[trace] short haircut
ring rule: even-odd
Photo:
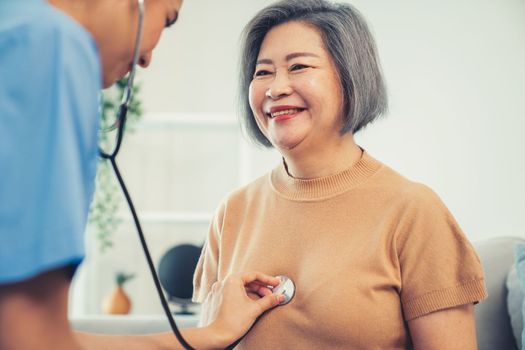
[[[330,54],[338,72],[343,96],[343,127],[340,134],[349,132],[356,133],[388,110],[387,94],[374,39],[362,15],[352,5],[341,3],[334,3],[324,0],[282,0],[260,10],[244,29],[241,39],[241,46],[239,92],[241,125],[245,134],[256,144],[272,147],[271,143],[260,130],[249,104],[249,89],[261,45],[267,33],[274,27],[287,22],[296,21],[312,25],[319,31],[326,49]]]

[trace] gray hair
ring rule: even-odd
[[[387,112],[388,105],[386,89],[377,53],[375,41],[362,15],[351,4],[335,3],[324,0],[282,0],[259,11],[244,29],[241,39],[241,47],[239,91],[241,124],[246,135],[257,144],[272,148],[270,142],[259,129],[249,103],[249,89],[261,45],[267,33],[275,26],[292,21],[298,21],[308,23],[319,30],[325,47],[330,54],[338,72],[343,95],[343,127],[340,134],[350,132],[355,133]]]

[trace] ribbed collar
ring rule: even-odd
[[[350,168],[340,173],[319,178],[307,179],[298,179],[293,177],[288,174],[283,160],[282,164],[273,170],[270,175],[271,184],[274,190],[282,196],[292,200],[303,201],[313,201],[320,200],[335,196],[356,187],[365,181],[380,169],[383,164],[373,158],[364,150],[359,161]]]

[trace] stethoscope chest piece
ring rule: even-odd
[[[279,305],[284,305],[289,303],[293,298],[295,294],[295,285],[294,283],[289,277],[285,276],[276,276],[280,279],[281,283],[278,286],[273,289],[273,294],[282,294],[285,296],[285,300]]]

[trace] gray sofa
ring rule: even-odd
[[[484,239],[473,243],[480,258],[484,269],[489,297],[476,306],[477,336],[479,350],[512,350],[517,349],[511,328],[510,320],[507,310],[507,300],[506,277],[513,263],[513,245],[518,242],[525,243],[524,239],[512,237]],[[96,316],[70,320],[73,328],[82,331],[115,334],[140,334],[167,331],[171,328],[164,316],[126,317],[113,317]],[[197,316],[177,317],[181,328],[195,326],[197,322]]]
[[[513,252],[513,247],[517,242],[525,243],[525,240],[517,237],[505,237],[501,238],[494,238],[477,241],[473,243],[483,265],[489,297],[476,306],[476,319],[478,350],[512,350],[517,349],[516,343],[513,336],[510,319],[507,308],[507,292],[506,281],[507,275],[514,261]]]

